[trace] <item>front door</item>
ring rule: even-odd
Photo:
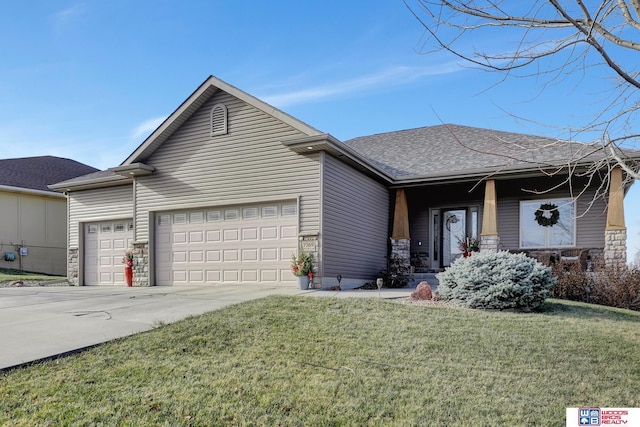
[[[461,208],[431,209],[431,222],[430,232],[432,237],[430,250],[433,255],[431,258],[431,268],[436,270],[448,267],[456,259],[462,255],[460,248],[460,243],[469,237],[477,238],[478,224],[478,207]]]

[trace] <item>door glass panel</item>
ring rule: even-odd
[[[466,238],[466,210],[458,209],[460,210],[451,210],[443,212],[443,234],[442,238],[443,242],[442,261],[443,266],[448,266],[457,258],[462,255],[458,242]]]

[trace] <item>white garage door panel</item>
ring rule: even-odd
[[[133,240],[133,229],[131,220],[120,220],[84,224],[84,285],[125,285],[124,268],[122,261],[125,251],[130,248]]]
[[[159,214],[156,221],[156,284],[161,285],[212,283],[265,283],[294,282],[294,278],[289,269],[290,258],[297,248],[297,211],[295,202],[239,207],[203,209]]]

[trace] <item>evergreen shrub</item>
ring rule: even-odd
[[[380,274],[384,282],[384,287],[389,288],[401,288],[406,287],[411,279],[411,272],[410,268],[403,259],[393,253],[389,258],[387,264],[387,269],[380,272]]]
[[[551,274],[551,269],[522,253],[510,253],[505,251],[495,252],[488,251],[474,254],[470,257],[460,258],[453,262],[451,266],[437,275],[439,282],[437,294],[442,300],[454,302],[470,308],[499,309],[535,309],[542,305],[547,297],[551,297],[551,289],[557,281]]]

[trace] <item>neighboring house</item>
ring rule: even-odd
[[[47,156],[9,159],[0,159],[0,267],[65,276],[67,272],[67,201],[64,195],[49,189],[47,185],[97,171],[97,169],[69,159]]]
[[[223,283],[295,283],[289,267],[291,256],[299,250],[315,253],[317,261],[314,278],[315,287],[334,286],[340,274],[345,289],[375,278],[386,266],[390,253],[419,270],[441,270],[459,256],[458,239],[480,237],[482,250],[525,250],[544,254],[571,250],[620,262],[626,250],[622,197],[628,186],[620,168],[603,169],[605,181],[611,177],[613,192],[606,198],[593,198],[599,182],[587,185],[587,191],[579,196],[575,189],[588,182],[577,176],[565,185],[567,159],[584,152],[577,171],[601,158],[579,143],[554,144],[552,139],[453,125],[436,126],[357,138],[344,143],[211,76],[172,113],[120,166],[55,184],[49,188],[69,194],[69,282],[79,285],[124,284],[121,260],[124,250],[131,246],[135,250],[134,281],[135,286]],[[540,209],[545,204],[557,205],[558,210]],[[550,177],[562,164],[566,170]],[[539,226],[535,219],[554,223]]]

